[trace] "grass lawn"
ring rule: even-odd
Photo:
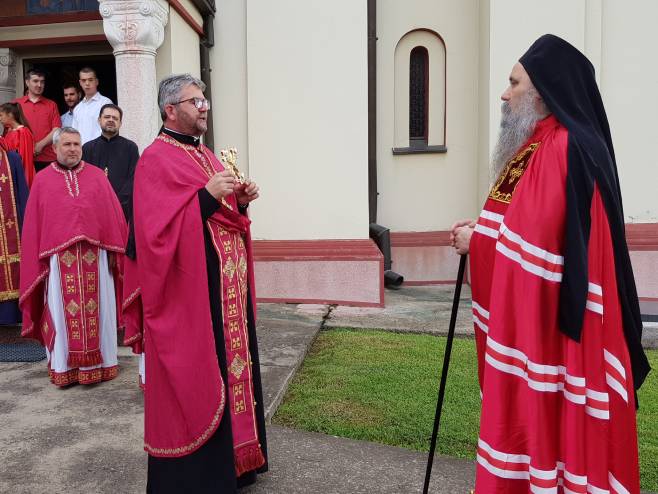
[[[283,403],[272,421],[277,424],[334,435],[427,451],[432,430],[445,342],[445,338],[427,335],[401,334],[388,332],[341,329],[321,332],[292,383]],[[455,339],[438,444],[440,454],[473,459],[479,423],[479,392],[477,382],[476,357],[473,339]],[[640,445],[642,488],[658,492],[658,351],[651,351],[649,357],[654,370],[640,392],[641,407],[638,417]]]

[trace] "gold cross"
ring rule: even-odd
[[[9,219],[6,223],[7,228],[12,228],[12,227],[14,224],[13,220]]]
[[[0,177],[0,181],[4,184],[8,179],[8,177],[3,173]]]

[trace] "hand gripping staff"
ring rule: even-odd
[[[452,308],[445,350],[437,404],[434,423],[429,452],[425,478],[423,490],[423,494],[427,494],[429,486],[440,421],[443,402],[453,341],[460,298],[466,263],[467,255],[465,254],[460,256],[460,261]]]

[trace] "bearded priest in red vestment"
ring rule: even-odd
[[[121,207],[107,178],[102,170],[81,161],[82,152],[79,131],[66,127],[56,131],[52,140],[58,158],[35,177],[28,201],[22,235],[22,252],[20,270],[20,308],[23,314],[22,336],[39,340],[46,348],[50,378],[54,385],[63,386],[75,383],[89,384],[112,379],[117,376],[117,303],[121,288],[118,269],[127,239],[127,228]]]
[[[621,197],[610,131],[591,63],[574,47],[556,36],[546,35],[538,39],[513,68],[503,98],[501,134],[493,155],[494,183],[478,220],[453,224],[452,240],[459,253],[470,252],[473,305],[482,399],[482,411],[477,453],[476,494],[531,492],[639,494],[640,490],[635,395],[650,369],[641,345],[641,321],[636,290],[625,238]]]
[[[159,136],[143,153],[136,169],[134,188],[133,238],[129,239],[125,266],[124,313],[126,324],[126,344],[131,344],[135,353],[145,352],[145,450],[149,453],[147,492],[158,494],[187,492],[229,494],[256,480],[256,473],[267,470],[264,413],[255,326],[255,299],[248,206],[258,195],[258,186],[252,182],[244,182],[199,141],[206,129],[210,103],[204,96],[205,83],[187,74],[169,76],[160,83],[158,99],[164,125]]]

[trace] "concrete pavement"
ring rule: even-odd
[[[143,493],[145,489],[146,456],[142,449],[143,419],[143,396],[137,385],[138,358],[132,355],[127,348],[120,348],[120,373],[118,379],[93,386],[72,386],[63,390],[55,387],[48,382],[45,361],[33,363],[0,363],[0,493],[25,494],[45,493],[88,494]],[[271,471],[261,477],[256,485],[243,490],[252,494],[268,493],[391,493],[418,492],[422,486],[426,455],[408,450],[278,427],[268,426]],[[322,305],[263,304],[259,306],[258,336],[267,418],[271,418],[282,399],[290,380],[302,362],[313,340],[329,315],[331,307]],[[434,480],[437,493],[467,492],[472,485],[473,463],[469,461],[436,458]]]
[[[137,385],[137,358],[122,347],[119,359],[121,370],[118,379],[95,386],[75,386],[65,389],[57,389],[48,382],[45,361],[34,363],[0,363],[0,493],[25,494],[141,493],[145,491],[146,455],[142,450],[143,418],[143,397]],[[306,432],[270,425],[268,431],[271,470],[260,477],[257,484],[242,491],[248,494],[416,493],[421,491],[427,454],[377,444]],[[290,380],[301,364],[319,330],[334,327],[376,328],[441,334],[447,331],[453,286],[406,287],[396,292],[386,291],[387,307],[383,310],[319,305],[259,304],[258,338],[267,418],[271,419],[286,391]],[[473,461],[436,457],[431,492],[439,494],[466,493],[474,484],[474,465]],[[468,286],[464,288],[462,305],[458,319],[458,334],[468,337],[472,332]]]

